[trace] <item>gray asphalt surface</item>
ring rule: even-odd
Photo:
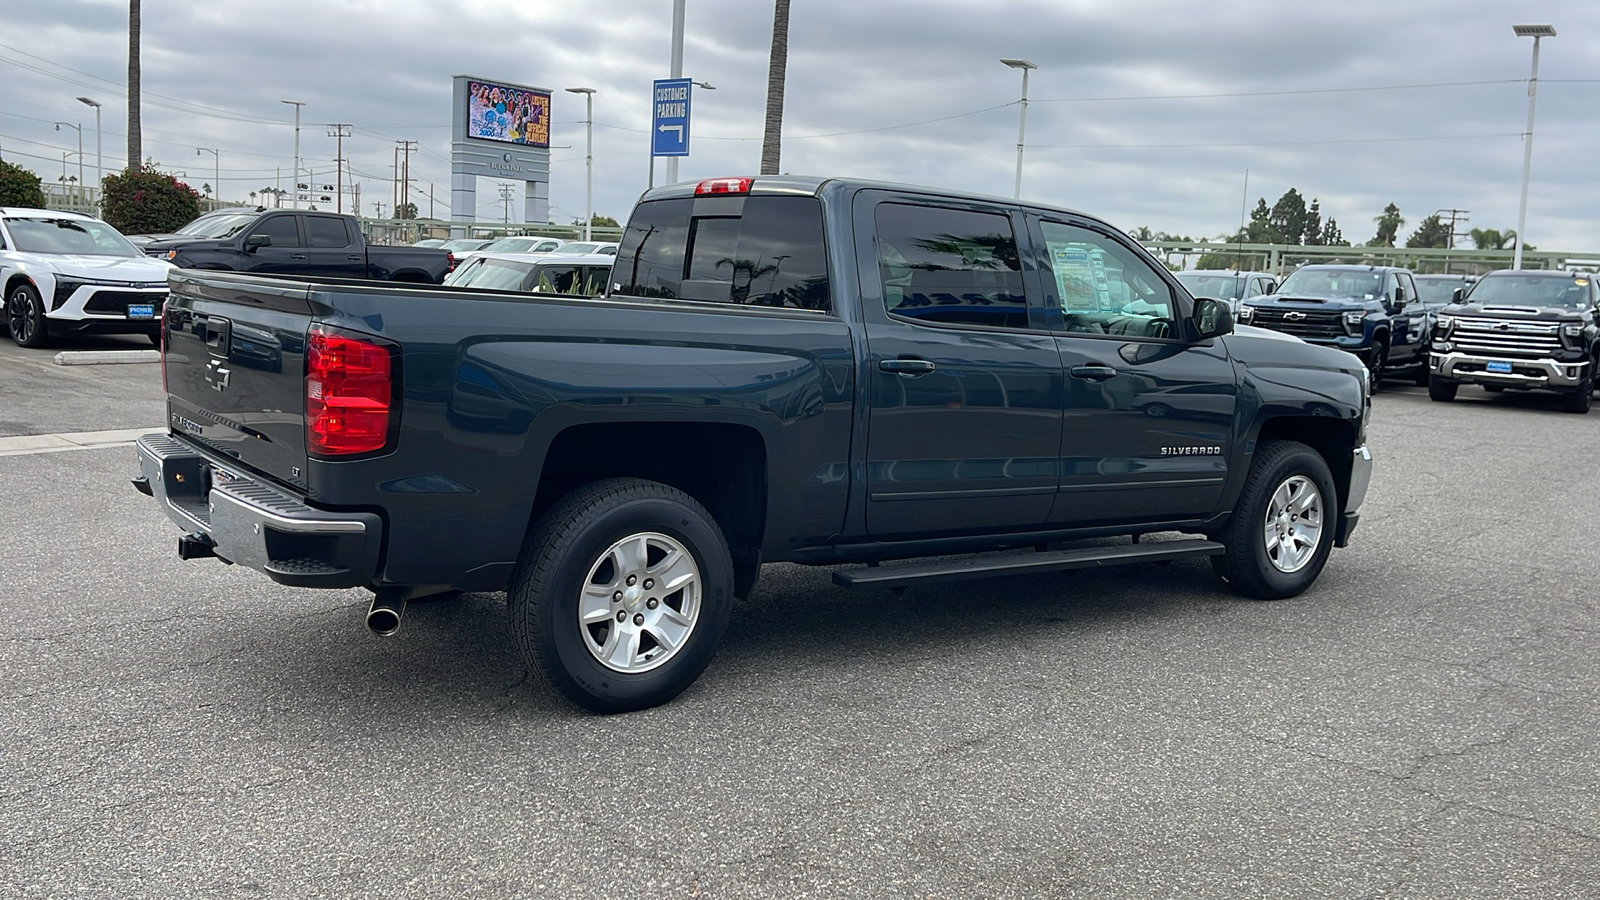
[[[413,605],[398,637],[377,640],[361,627],[368,594],[284,589],[251,572],[174,557],[176,529],[128,484],[130,447],[0,458],[5,549],[0,564],[0,897],[1312,897],[1501,898],[1595,897],[1600,876],[1600,728],[1596,603],[1599,416],[1563,415],[1548,398],[1489,396],[1468,387],[1448,406],[1400,386],[1378,397],[1370,439],[1380,461],[1360,529],[1308,595],[1272,604],[1237,599],[1200,562],[915,588],[902,598],[834,589],[824,569],[769,565],[754,598],[738,607],[724,649],[697,685],[668,707],[609,719],[579,713],[529,680],[510,643],[500,594]],[[159,373],[153,365],[41,371],[27,351],[0,344],[0,417],[11,431],[159,426]],[[19,399],[15,376],[60,377],[61,389]]]

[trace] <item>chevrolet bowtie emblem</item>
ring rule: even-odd
[[[223,391],[228,387],[231,370],[226,367],[223,360],[213,359],[208,363],[204,375],[205,381],[217,392]]]

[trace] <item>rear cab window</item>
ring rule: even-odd
[[[1009,218],[1005,214],[888,202],[877,205],[875,213],[880,275],[887,314],[916,321],[1011,328],[1028,328],[1029,318],[1018,248]]]
[[[640,203],[629,220],[612,269],[611,295],[781,308],[823,312],[832,311],[821,203],[816,197],[752,195],[662,199]]]

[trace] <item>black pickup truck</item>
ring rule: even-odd
[[[1238,592],[1273,599],[1304,592],[1355,526],[1373,465],[1363,439],[1370,410],[1368,375],[1356,357],[1257,328],[1235,329],[1224,301],[1191,298],[1159,263],[1118,230],[1084,214],[1007,200],[863,181],[789,177],[717,179],[655,189],[641,198],[626,229],[606,296],[595,299],[176,270],[162,326],[170,432],[140,440],[136,481],[182,529],[180,556],[224,558],[291,586],[372,588],[368,626],[383,634],[398,628],[406,598],[444,590],[507,591],[513,635],[529,667],[578,704],[603,712],[642,708],[672,699],[709,664],[736,598],[749,595],[762,563],[865,564],[832,573],[840,586],[900,588],[931,581],[1204,556]]]
[[[374,246],[367,244],[356,220],[351,216],[314,211],[225,208],[206,213],[173,233],[141,236],[133,240],[147,255],[165,259],[182,268],[361,279],[437,284],[454,268],[455,259],[448,251],[431,248]]]

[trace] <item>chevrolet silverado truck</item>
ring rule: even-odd
[[[449,250],[368,245],[357,221],[351,216],[315,211],[225,208],[202,215],[173,234],[145,236],[137,242],[144,253],[183,268],[377,280],[437,284],[454,268],[455,260]]]
[[[1408,377],[1421,387],[1428,383],[1428,341],[1433,315],[1420,301],[1411,271],[1402,268],[1359,265],[1305,265],[1290,274],[1273,295],[1246,300],[1240,310],[1239,321],[1294,335],[1313,343],[1340,349],[1358,356],[1366,363],[1375,391],[1386,377]]]
[[[1600,356],[1600,329],[1596,322],[1600,293],[1592,275],[1550,271],[1498,270],[1483,277],[1467,292],[1457,290],[1453,303],[1440,310],[1433,330],[1430,357],[1429,395],[1433,401],[1454,401],[1460,384],[1478,384],[1493,394],[1507,389],[1559,392],[1567,412],[1585,414],[1590,410]]]
[[[182,530],[180,557],[217,557],[291,586],[372,589],[367,626],[382,634],[398,628],[407,598],[449,590],[506,591],[512,635],[528,667],[577,704],[602,713],[638,709],[670,700],[701,674],[764,562],[834,565],[837,585],[896,589],[943,580],[1202,557],[1239,593],[1269,600],[1303,593],[1355,528],[1373,464],[1364,439],[1370,410],[1368,374],[1353,355],[1233,323],[1225,301],[1190,297],[1160,263],[1122,233],[1089,215],[1022,202],[858,180],[765,176],[717,179],[653,189],[634,208],[604,296],[596,298],[175,270],[162,333],[169,431],[138,441],[136,482]]]

